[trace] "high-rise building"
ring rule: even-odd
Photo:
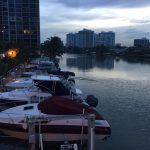
[[[67,42],[66,44],[69,48],[69,46],[83,48],[91,48],[97,46],[102,46],[100,45],[112,47],[115,46],[115,32],[110,31],[108,32],[103,32],[96,34],[95,35],[94,31],[86,29],[84,29],[76,33],[70,33],[65,36],[67,37],[66,42]]]
[[[32,48],[34,48],[39,47],[40,41],[40,30],[39,11],[39,0],[0,0],[0,41],[11,42],[22,43],[27,45]]]
[[[94,37],[95,41],[95,46],[101,46],[101,45],[105,46],[109,46],[110,47],[115,46],[115,33],[111,31],[107,32],[103,32],[96,34],[95,35],[95,39]]]
[[[75,47],[75,43],[76,39],[75,38],[75,34],[73,33],[69,33],[67,34],[66,45],[68,47]]]
[[[134,39],[134,46],[138,47],[142,47],[145,48],[150,47],[149,39],[143,38],[139,39]]]
[[[94,31],[86,29],[84,29],[78,32],[78,44],[77,42],[78,47],[83,48],[90,48],[94,47]]]
[[[84,29],[82,30],[77,33],[70,33],[66,35],[66,46],[69,47],[69,46],[83,48],[90,48],[94,47],[94,31],[86,29]]]

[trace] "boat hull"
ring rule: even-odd
[[[62,142],[67,139],[69,141],[80,141],[81,139],[81,133],[79,134],[66,134],[50,133],[42,133],[42,137],[43,141],[50,142],[59,142],[63,141]],[[0,129],[5,135],[8,135],[15,138],[24,140],[28,140],[29,138],[28,134],[27,132],[23,132],[13,131],[5,129]],[[107,135],[96,135],[96,139],[103,140],[101,139],[106,139],[106,136]],[[87,139],[87,135],[84,135],[84,139]],[[109,135],[107,136],[108,138],[109,136]]]
[[[20,101],[11,99],[12,100],[4,99],[0,99],[0,111],[6,110],[6,109],[17,106],[26,104],[29,102],[26,101],[22,101],[24,100]]]
[[[67,125],[69,126],[63,125],[41,125],[40,127],[41,129],[39,133],[39,126],[36,126],[35,129],[36,130],[35,135],[37,135],[38,136],[40,132],[42,135],[43,142],[44,141],[56,141],[56,142],[60,141],[64,141],[66,139],[69,141],[77,141],[81,140],[82,128],[82,126],[73,126]],[[6,135],[8,135],[12,137],[20,139],[27,140],[29,139],[28,129],[24,129],[23,125],[18,124],[0,123],[0,131],[4,133]],[[96,139],[105,139],[110,136],[110,132],[111,132],[109,127],[95,127],[95,133]],[[88,131],[87,126],[84,126],[83,129],[83,135],[84,139],[87,139]]]

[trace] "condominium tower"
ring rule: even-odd
[[[95,46],[102,46],[100,45],[112,47],[115,46],[115,32],[110,31],[108,32],[104,32],[103,30],[103,32],[96,34],[95,35]]]
[[[40,30],[39,11],[39,0],[0,0],[0,42],[13,42],[25,44],[32,48],[36,48],[39,47],[40,41]]]
[[[66,45],[68,47],[73,47],[86,48],[90,48],[98,46],[103,46],[101,45],[111,47],[115,46],[115,32],[110,31],[108,32],[94,33],[94,31],[86,29],[82,29],[84,30],[79,31],[76,33],[71,33],[67,34]]]
[[[84,30],[79,31],[76,33],[71,33],[67,34],[66,45],[66,46],[70,47],[69,46],[73,47],[86,48],[90,48],[94,47],[94,31],[86,29],[82,29]]]
[[[134,39],[134,46],[137,47],[147,48],[150,47],[150,44],[149,39],[143,38],[139,39]]]

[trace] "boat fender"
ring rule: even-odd
[[[86,99],[86,101],[90,106],[95,107],[98,105],[98,99],[93,95],[88,95]]]

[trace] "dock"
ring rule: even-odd
[[[39,118],[41,117],[31,117],[27,118],[28,130],[28,150],[44,150],[44,144],[42,136],[41,129],[42,124],[48,121],[49,120],[56,120],[63,119],[60,117],[52,117],[46,116],[46,117]],[[72,119],[80,118],[87,119],[88,121],[88,127],[87,146],[87,150],[94,150],[95,148],[95,115],[93,114],[82,114],[80,115],[67,115],[63,117],[63,118]],[[3,92],[7,90],[5,87],[5,84],[12,81],[21,76],[24,70],[24,68],[21,68],[20,65],[19,65],[7,72],[5,76],[1,76],[0,79],[0,92]],[[64,144],[60,145],[60,150],[78,150],[78,149],[82,150],[80,147],[79,149],[77,143],[71,144],[70,145],[69,141],[64,141]],[[81,141],[79,141],[82,147],[83,141],[83,131],[81,131]],[[35,129],[35,125],[39,127],[39,133],[36,133]],[[0,137],[8,138],[12,138],[9,136],[4,136],[6,135]],[[25,65],[24,66],[25,68]]]

